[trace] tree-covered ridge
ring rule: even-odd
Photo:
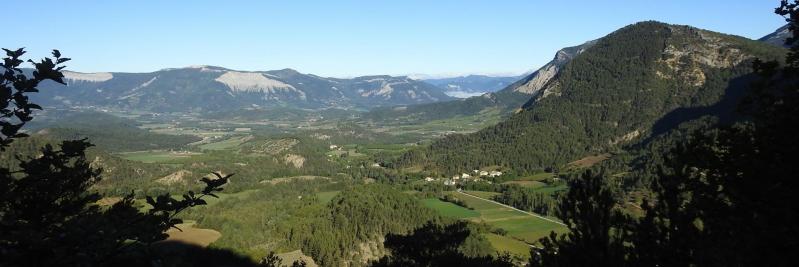
[[[549,166],[560,166],[588,154],[612,150],[626,144],[665,132],[683,121],[709,114],[726,114],[734,107],[735,99],[747,82],[742,76],[751,72],[752,58],[777,59],[784,55],[785,50],[765,44],[739,37],[720,34],[685,26],[670,25],[657,22],[642,22],[623,28],[600,39],[591,47],[568,63],[555,79],[549,82],[538,97],[526,104],[524,111],[497,125],[469,135],[452,135],[434,143],[430,147],[406,153],[398,162],[399,166],[423,165],[428,168],[455,171],[497,165],[529,172],[540,170]]]
[[[187,213],[186,218],[198,220],[201,225],[228,233],[214,244],[218,247],[232,249],[259,258],[269,251],[290,251],[300,249],[323,266],[342,266],[346,265],[363,266],[387,253],[382,241],[386,234],[405,235],[429,222],[442,223],[435,212],[423,206],[413,196],[384,185],[359,185],[348,187],[345,180],[334,183],[315,181],[297,181],[261,187],[257,192],[239,197],[227,198],[216,204],[203,207]],[[319,201],[316,196],[317,190],[343,190],[326,204]]]
[[[138,128],[138,122],[131,120],[100,112],[68,112],[63,116],[58,116],[47,123],[38,122],[33,125],[33,129],[40,128],[37,132],[58,140],[69,140],[87,138],[91,140],[93,144],[97,145],[110,152],[133,151],[138,151],[152,149],[179,149],[190,143],[200,141],[200,137],[187,135],[173,135],[153,133],[147,130]]]
[[[127,194],[134,190],[138,191],[138,196],[144,196],[144,190],[140,186],[146,183],[154,177],[159,177],[167,174],[174,170],[174,168],[162,165],[154,164],[149,164],[122,159],[116,156],[112,155],[98,147],[90,147],[85,152],[86,158],[92,168],[102,169],[102,175],[104,179],[95,183],[93,188],[115,195],[120,196]],[[55,147],[59,147],[60,142],[50,137],[36,134],[26,138],[17,140],[0,153],[0,168],[6,168],[12,171],[18,171],[20,162],[28,158],[35,158],[41,154],[41,149],[49,145]]]
[[[568,224],[570,232],[565,235],[552,234],[542,241],[543,247],[534,251],[536,256],[529,263],[534,266],[794,266],[797,260],[799,226],[795,222],[799,215],[797,208],[797,138],[797,109],[799,101],[799,48],[795,38],[799,25],[799,1],[783,0],[775,11],[789,23],[790,36],[785,43],[790,49],[783,61],[756,59],[753,63],[754,74],[746,95],[737,105],[738,120],[728,123],[715,118],[704,118],[681,124],[678,129],[658,137],[635,151],[632,177],[640,176],[638,181],[650,180],[646,187],[653,193],[642,200],[639,216],[630,216],[620,213],[611,189],[615,183],[604,172],[597,175],[587,172],[581,177],[571,180],[569,193],[560,202],[558,217]]]

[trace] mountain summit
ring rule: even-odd
[[[751,63],[755,58],[774,59],[783,57],[786,49],[736,36],[722,34],[686,26],[672,25],[656,22],[641,22],[620,29],[596,41],[558,69],[548,80],[531,83],[534,78],[522,83],[528,85],[521,91],[535,93],[522,110],[505,121],[473,134],[449,136],[425,148],[407,153],[399,165],[421,165],[430,169],[445,166],[450,171],[467,170],[485,166],[505,166],[520,170],[533,172],[551,166],[558,166],[591,154],[602,153],[670,130],[680,123],[706,115],[721,116],[729,115],[748,84],[746,75],[752,72]]]

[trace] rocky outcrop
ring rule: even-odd
[[[536,94],[548,84],[557,75],[561,68],[569,62],[575,57],[583,52],[594,44],[596,40],[590,41],[577,46],[564,48],[558,51],[553,59],[545,65],[524,79],[512,91],[528,94]]]
[[[302,156],[294,154],[286,154],[284,158],[284,163],[288,165],[291,165],[296,168],[302,168],[306,159]]]
[[[186,170],[180,170],[176,172],[165,176],[156,180],[156,182],[166,185],[171,185],[180,183],[181,184],[186,184],[186,178],[191,176],[193,172]]]

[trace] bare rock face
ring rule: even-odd
[[[548,63],[524,79],[523,82],[513,89],[513,91],[528,94],[536,94],[547,86],[549,82],[554,79],[562,67],[572,60],[575,57],[583,52],[594,44],[596,40],[593,40],[574,47],[569,47],[559,50],[556,54],[553,60]]]
[[[180,170],[176,172],[163,177],[156,180],[156,182],[167,185],[178,184],[178,183],[185,184],[186,184],[186,178],[190,177],[192,174],[192,172],[187,170]]]
[[[537,75],[528,82],[514,89],[517,92],[528,94],[534,94],[540,90],[548,82],[558,74],[559,66],[552,64],[548,64],[538,70]]]
[[[284,158],[284,163],[288,165],[291,165],[296,168],[302,168],[306,159],[302,156],[294,154],[286,154]]]
[[[110,80],[114,77],[112,73],[103,72],[99,73],[83,73],[68,71],[63,72],[65,80],[69,83],[72,82],[102,82]]]
[[[215,79],[215,81],[222,83],[226,86],[233,92],[257,92],[264,93],[266,98],[273,97],[277,97],[279,92],[290,93],[301,99],[306,99],[306,94],[291,85],[278,80],[269,78],[260,73],[250,72],[246,72],[228,71]]]
[[[658,61],[666,66],[666,71],[657,70],[656,74],[661,78],[666,79],[673,79],[678,78],[684,81],[691,86],[699,87],[705,84],[706,76],[701,67],[724,68],[729,68],[739,64],[748,59],[752,58],[752,55],[745,54],[740,49],[733,47],[731,43],[724,41],[718,33],[713,33],[690,27],[680,26],[670,26],[670,28],[676,36],[685,37],[687,39],[702,40],[694,42],[684,42],[678,45],[670,44],[664,49],[662,58]]]

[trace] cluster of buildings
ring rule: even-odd
[[[499,171],[489,171],[473,170],[472,174],[467,173],[463,173],[459,175],[455,175],[450,178],[440,178],[426,177],[424,180],[427,182],[431,182],[442,181],[446,185],[456,185],[463,182],[474,181],[485,181],[490,184],[493,182],[482,179],[485,177],[500,177],[503,173]]]

